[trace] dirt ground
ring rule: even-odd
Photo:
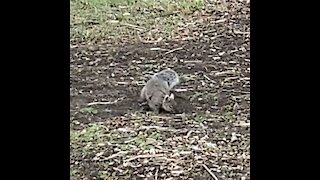
[[[250,36],[235,30],[224,24],[232,22],[240,27],[249,25],[249,20],[239,16],[228,16],[227,23],[218,23],[221,16],[211,20],[215,22],[201,28],[201,32],[189,40],[181,41],[170,41],[155,43],[146,43],[140,42],[120,45],[106,44],[87,45],[70,43],[71,66],[70,71],[71,76],[70,99],[70,129],[75,132],[74,137],[75,141],[71,141],[70,165],[73,172],[72,178],[77,179],[213,179],[250,179],[250,46]],[[176,87],[180,112],[176,114],[163,113],[156,115],[140,106],[138,101],[140,90],[153,73],[168,67],[174,69],[181,77],[181,83]]]

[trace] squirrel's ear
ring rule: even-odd
[[[174,94],[172,92],[169,97],[169,99],[174,100]]]

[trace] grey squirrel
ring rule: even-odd
[[[176,86],[180,82],[178,74],[173,70],[169,68],[166,69],[161,71],[153,75],[150,80],[147,81],[146,85],[142,88],[140,96],[142,101],[147,101],[148,105],[154,112],[159,113],[159,112],[161,108],[166,111],[169,112],[174,112],[175,110],[176,103],[174,99],[174,95],[171,91],[175,85]]]

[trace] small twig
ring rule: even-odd
[[[220,37],[223,37],[225,35],[216,35],[218,36],[211,37],[210,40],[213,40]]]
[[[127,144],[136,140],[136,138],[133,138],[131,139],[123,142]],[[134,131],[133,130],[133,132],[134,132]]]
[[[203,76],[208,80],[216,84],[216,81],[215,81],[211,79],[206,75],[204,74]]]
[[[224,82],[226,82],[230,80],[235,80],[240,78],[236,76],[234,77],[228,77],[224,79]]]
[[[134,29],[140,31],[145,31],[146,29],[132,24],[126,23],[122,23],[120,24]]]
[[[188,60],[184,61],[184,63],[202,63],[204,61],[198,60]]]
[[[108,105],[116,103],[117,102],[92,102],[87,104],[89,105],[87,106],[96,105]]]
[[[250,80],[250,78],[248,77],[242,77],[244,78],[240,78],[240,80]]]
[[[113,169],[121,173],[125,170],[123,170],[121,169],[116,167],[113,167]]]
[[[163,51],[167,51],[167,49],[159,48],[160,47],[156,47],[154,48],[150,48],[150,51],[157,51],[158,50]]]
[[[219,180],[218,179],[208,167],[204,164],[201,165],[208,171],[208,172],[215,180]]]
[[[128,85],[130,83],[128,82],[117,82],[118,85]]]
[[[214,22],[217,23],[221,23],[226,21],[227,19],[225,17],[224,19],[220,19]]]
[[[108,105],[118,103],[116,102],[120,101],[124,99],[124,97],[122,97],[115,100],[116,101],[108,102],[92,102],[87,104],[88,106],[97,105]]]
[[[217,72],[216,71],[215,76],[222,76],[230,74],[234,75],[236,73],[235,70],[229,70],[221,72]]]
[[[249,32],[243,32],[236,30],[232,31],[236,34],[246,34],[244,35],[249,34],[251,33]]]
[[[194,130],[191,130],[187,133],[186,138],[186,139],[190,136],[193,131]]]
[[[162,55],[166,55],[173,52],[178,50],[182,50],[183,48],[184,47],[181,47],[173,49],[169,51],[168,51]]]
[[[130,128],[118,128],[117,131],[122,132],[134,132],[134,130]]]
[[[240,127],[250,127],[250,123],[242,123],[238,124],[235,124],[235,126]]]
[[[128,159],[124,160],[124,162],[128,162],[136,159],[145,158],[146,158],[161,157],[165,155],[163,154],[148,154],[144,155],[138,155]]]
[[[155,180],[157,180],[158,174],[159,169],[157,167],[155,174]]]
[[[128,153],[127,151],[121,151],[117,153],[111,155],[106,158],[102,159],[103,160],[109,160],[119,156],[124,155]]]
[[[240,91],[232,90],[222,89],[222,91],[227,92],[234,92],[239,93],[250,94],[250,92]]]
[[[160,131],[164,131],[177,132],[183,132],[180,130],[169,128],[157,126],[142,126],[138,129],[141,130],[147,129],[146,130],[152,129],[156,129]]]

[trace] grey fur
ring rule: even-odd
[[[159,113],[160,108],[162,107],[165,111],[171,112],[175,111],[174,110],[173,106],[175,105],[174,97],[172,93],[170,93],[170,90],[179,83],[179,77],[177,73],[173,70],[168,68],[153,75],[151,79],[147,81],[146,85],[142,88],[140,96],[142,100],[146,100],[147,101],[149,106],[154,112]]]

